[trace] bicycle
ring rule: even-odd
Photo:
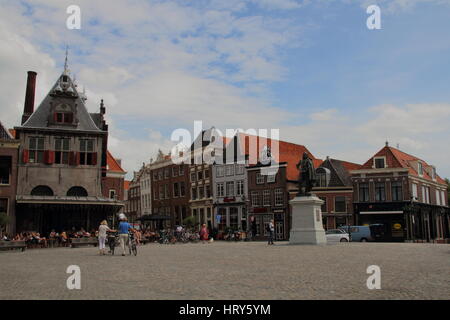
[[[137,254],[137,246],[135,237],[133,232],[129,232],[129,241],[128,245],[129,249],[129,254],[131,255],[133,253],[135,257]]]
[[[116,248],[118,242],[117,237],[117,232],[109,232],[108,235],[107,239],[111,255],[114,255],[115,250],[115,246]]]

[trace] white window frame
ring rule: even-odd
[[[259,207],[260,205],[260,198],[259,191],[252,191],[251,194],[251,202],[253,207]]]
[[[217,197],[224,197],[225,195],[224,183],[222,181],[221,183],[217,183],[216,188]]]
[[[264,184],[265,182],[265,178],[264,180],[265,175],[263,175],[259,172],[257,173],[256,174],[256,184]]]
[[[234,181],[227,181],[226,184],[226,194],[228,197],[232,197],[235,196],[235,185]]]
[[[386,161],[386,157],[384,156],[380,156],[378,157],[374,157],[373,160],[373,168],[376,169],[381,169],[388,168],[387,162]],[[378,160],[379,159],[383,159],[384,163],[384,167],[382,168],[377,168],[376,165],[376,160]]]
[[[244,195],[244,190],[245,186],[244,184],[244,180],[238,180],[236,183],[236,187],[237,187],[236,193],[239,197],[240,196]]]
[[[222,165],[220,165],[216,167],[216,177],[224,177],[224,166]]]
[[[263,201],[262,199],[263,203],[263,206],[271,206],[271,190],[269,189],[265,190],[263,190]]]
[[[234,164],[230,165],[226,165],[225,170],[226,177],[227,176],[233,176],[234,174]]]
[[[274,194],[275,202],[275,206],[283,206],[284,204],[283,190],[280,188],[276,188]]]
[[[276,174],[271,174],[267,175],[267,183],[275,183],[276,181]]]

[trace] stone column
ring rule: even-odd
[[[290,232],[290,244],[326,244],[326,238],[322,223],[321,205],[325,202],[313,195],[311,196],[307,196],[297,197],[291,200],[290,203],[292,207],[292,226]]]

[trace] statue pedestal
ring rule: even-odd
[[[290,233],[290,237],[289,244],[326,244],[327,242],[324,229],[323,228],[322,221],[321,206],[324,202],[314,195],[310,196],[298,196],[290,201],[292,208],[292,227]]]

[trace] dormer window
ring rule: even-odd
[[[436,180],[436,176],[437,176],[436,172],[436,168],[435,167],[431,167],[431,174],[432,180]]]
[[[423,164],[420,162],[418,162],[418,172],[419,176],[423,176]]]
[[[374,167],[378,169],[385,168],[386,168],[385,158],[383,157],[379,157],[381,158],[374,158]]]
[[[71,124],[73,121],[73,113],[65,112],[55,112],[55,122],[60,123]]]

